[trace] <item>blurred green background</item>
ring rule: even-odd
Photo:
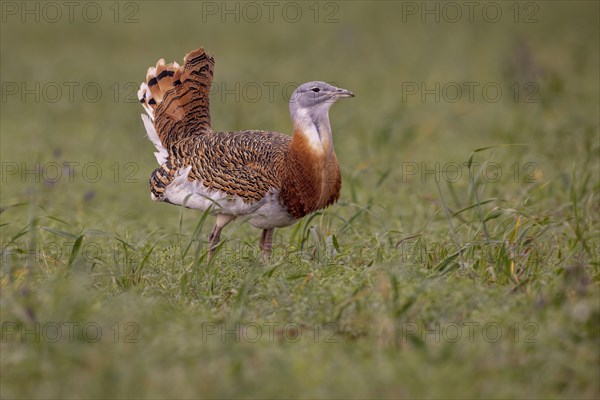
[[[475,2],[350,1],[346,2],[166,2],[1,2],[1,180],[2,287],[1,397],[51,397],[533,397],[594,398],[599,396],[599,189],[600,49],[599,3],[589,1]],[[217,58],[210,106],[214,130],[265,129],[291,134],[288,97],[297,84],[320,79],[353,91],[357,96],[333,106],[330,115],[343,181],[341,202],[314,218],[276,232],[274,262],[263,267],[256,257],[258,231],[241,223],[231,224],[221,256],[206,268],[201,246],[213,220],[202,225],[199,212],[150,201],[147,179],[157,163],[141,122],[136,93],[147,69],[160,58],[181,63],[184,54],[202,45]],[[203,323],[236,325],[269,322],[307,327],[332,325],[335,343],[313,340],[274,340],[202,340]],[[498,343],[487,340],[434,341],[429,336],[406,339],[406,327],[467,322],[498,322],[506,333]],[[22,340],[22,331],[38,324],[95,321],[103,327],[102,341],[92,343],[81,333],[54,343],[35,333]],[[134,322],[139,330],[135,344],[113,339],[110,327]],[[534,323],[536,342],[523,341]]]

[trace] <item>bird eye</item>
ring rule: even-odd
[[[310,91],[316,92],[320,92],[320,88],[316,87],[309,90],[312,90]]]

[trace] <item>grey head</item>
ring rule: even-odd
[[[319,81],[312,81],[300,85],[293,93],[290,100],[290,112],[291,116],[294,121],[299,117],[308,114],[314,121],[323,117],[327,118],[328,111],[332,104],[341,98],[348,97],[355,97],[351,91],[333,86],[325,82]]]

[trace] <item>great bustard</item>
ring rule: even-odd
[[[334,150],[328,112],[332,104],[342,97],[354,97],[352,92],[318,81],[301,84],[292,95],[289,107],[294,130],[293,137],[276,132],[253,130],[230,132],[213,132],[210,119],[209,92],[213,76],[214,58],[200,48],[185,56],[183,67],[175,63],[166,65],[163,58],[147,71],[146,82],[141,84],[138,97],[147,114],[142,117],[148,136],[157,149],[155,155],[160,167],[153,171],[150,180],[151,198],[155,201],[162,201],[216,214],[216,223],[209,237],[209,258],[218,245],[222,228],[237,217],[246,217],[252,226],[263,229],[260,244],[264,259],[270,256],[274,228],[289,226],[306,215],[335,203],[340,196],[341,178],[338,162]]]

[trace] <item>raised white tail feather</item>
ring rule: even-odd
[[[144,99],[144,102],[142,102],[142,105],[152,121],[154,121],[154,113],[152,108],[148,103],[148,102],[150,98],[150,94],[148,86],[145,82],[143,82],[140,87],[140,88],[137,93],[138,95],[138,100],[140,100]]]
[[[149,139],[151,140],[157,150],[154,154],[159,165],[161,165],[165,163],[168,157],[168,151],[164,148],[154,127],[153,123],[148,115],[141,114],[142,119]]]

